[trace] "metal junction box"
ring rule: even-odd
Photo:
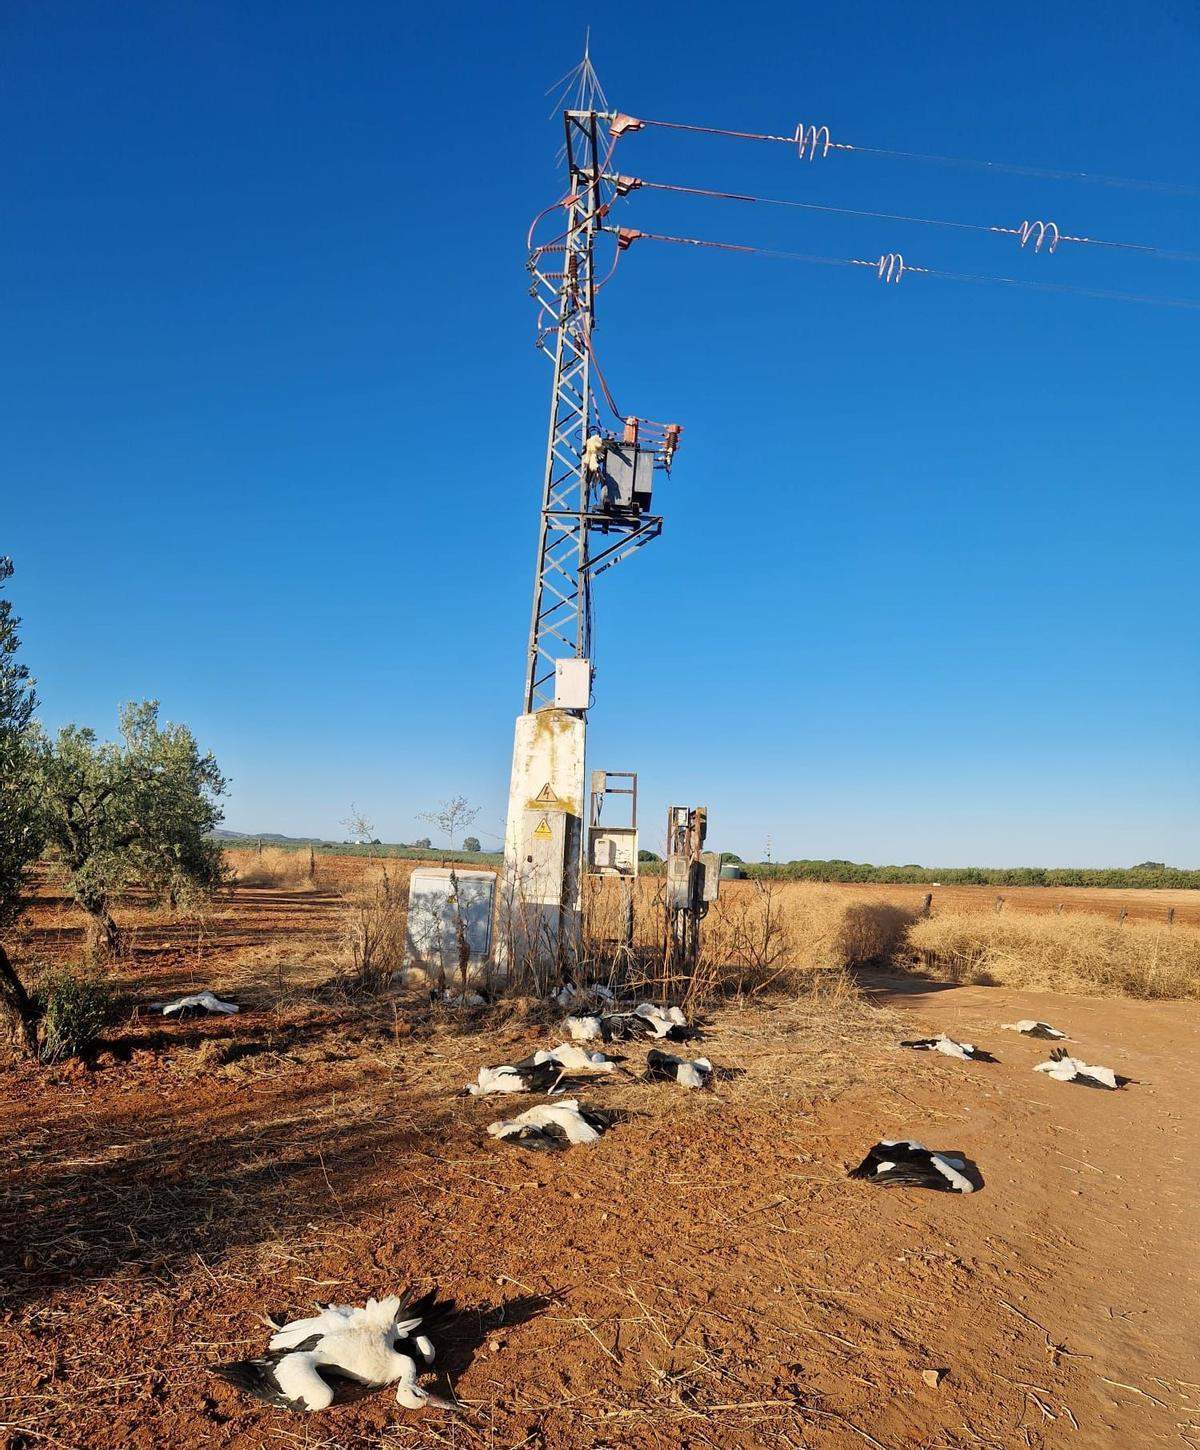
[[[648,512],[651,504],[655,458],[655,449],[628,443],[609,441],[605,450],[601,497],[602,506],[614,509]]]
[[[590,706],[592,674],[590,659],[569,657],[556,660],[554,708],[573,710],[586,710]]]
[[[563,895],[566,852],[567,816],[562,808],[526,808],[523,818],[520,866],[520,889],[523,900],[528,903],[552,904],[561,900]]]
[[[442,970],[452,974],[460,969],[460,942],[464,936],[469,949],[469,966],[479,968],[485,963],[490,952],[494,894],[496,878],[492,872],[473,869],[421,867],[413,871],[410,882],[405,954],[407,965],[420,967],[433,976]]]
[[[636,827],[592,826],[589,831],[589,852],[588,869],[592,874],[634,877],[638,875],[638,833]]]
[[[720,858],[719,854],[714,852],[702,852],[699,859],[703,875],[701,896],[704,903],[710,903],[718,899],[721,875]]]

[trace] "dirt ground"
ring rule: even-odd
[[[452,1095],[477,1069],[560,1039],[533,1003],[466,1015],[412,1003],[350,1001],[316,989],[336,962],[337,893],[244,888],[207,920],[173,923],[144,914],[124,985],[138,1001],[202,984],[235,995],[246,1009],[235,1019],[165,1027],[142,1015],[113,1029],[96,1062],[41,1071],[1,1066],[0,1421],[8,1446],[821,1447],[1200,1446],[1200,1329],[1196,1326],[1199,1003],[1099,1000],[872,976],[862,994],[722,1007],[707,1024],[703,1050],[729,1074],[708,1094],[630,1082],[602,1084],[579,1095],[625,1114],[599,1144],[551,1158],[502,1147],[483,1132],[496,1106]],[[460,1306],[441,1344],[439,1389],[462,1400],[463,1416],[402,1411],[388,1392],[319,1416],[299,1417],[246,1402],[205,1368],[264,1345],[260,1314],[386,1293],[435,1286]],[[871,1188],[844,1175],[878,1137],[909,1137],[968,1157],[984,1181],[973,1196]],[[1134,1079],[1117,1095],[1059,1084],[1031,1071],[1046,1046],[997,1029],[1018,1016],[1041,1016],[1068,1031],[1079,1054]],[[938,1028],[991,1049],[999,1063],[963,1063],[895,1050],[900,1036]],[[79,927],[61,902],[44,898],[25,946],[68,951]]]

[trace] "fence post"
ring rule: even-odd
[[[1118,925],[1122,925],[1125,923],[1127,916],[1127,907],[1122,906],[1119,914]]]
[[[995,902],[995,910],[997,914],[1000,914],[1003,910],[1006,898],[1002,895],[997,895]]]
[[[918,914],[920,918],[929,918],[931,914],[933,896],[933,892],[927,892],[924,896],[921,908]]]
[[[1167,913],[1167,924],[1168,928],[1172,927],[1174,923],[1175,913],[1175,907],[1169,907]]]

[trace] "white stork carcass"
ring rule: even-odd
[[[1012,1024],[1001,1024],[1002,1030],[1012,1030],[1031,1037],[1050,1040],[1063,1040],[1067,1039],[1067,1034],[1042,1021],[1031,1019],[1022,1019]]]
[[[1034,1071],[1043,1072],[1057,1081],[1074,1082],[1080,1085],[1116,1091],[1121,1085],[1121,1081],[1112,1069],[1088,1064],[1067,1054],[1065,1049],[1059,1048],[1052,1051],[1050,1059],[1036,1065]]]
[[[975,1187],[962,1171],[966,1166],[964,1160],[937,1153],[912,1140],[882,1140],[870,1149],[862,1162],[848,1173],[849,1178],[860,1179],[883,1187],[910,1186],[962,1193],[972,1193]]]
[[[581,1107],[576,1099],[565,1099],[555,1103],[535,1106],[509,1120],[494,1122],[488,1125],[487,1133],[501,1141],[529,1149],[554,1151],[569,1146],[595,1143],[612,1124],[612,1116],[599,1110]]]
[[[903,1049],[935,1052],[961,1060],[995,1061],[990,1054],[970,1043],[961,1043],[944,1034],[934,1038],[902,1040],[899,1045]]]
[[[203,1015],[231,1015],[239,1012],[239,1005],[218,998],[208,989],[195,994],[186,995],[167,1002],[158,1002],[151,1004],[151,1010],[176,1020],[184,1020]]]
[[[295,1411],[319,1411],[396,1383],[396,1401],[406,1408],[420,1409],[430,1405],[453,1410],[454,1406],[423,1389],[416,1379],[433,1361],[436,1351],[426,1331],[451,1312],[453,1301],[438,1301],[435,1290],[417,1299],[393,1296],[380,1300],[368,1299],[365,1308],[330,1305],[316,1315],[284,1325],[271,1337],[266,1354],[253,1359],[213,1366],[211,1371],[247,1394],[270,1405]]]
[[[648,1080],[674,1081],[687,1088],[702,1089],[710,1085],[714,1067],[708,1058],[702,1057],[689,1061],[657,1049],[651,1049],[647,1056],[646,1076]]]

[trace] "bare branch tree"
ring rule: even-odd
[[[364,845],[371,844],[375,836],[375,829],[373,821],[363,813],[352,802],[349,814],[340,821],[352,843]]]
[[[436,810],[418,813],[418,818],[430,824],[446,834],[449,839],[449,849],[455,850],[457,841],[461,833],[472,824],[481,811],[481,807],[472,807],[464,796],[455,796],[450,799],[442,802]]]

